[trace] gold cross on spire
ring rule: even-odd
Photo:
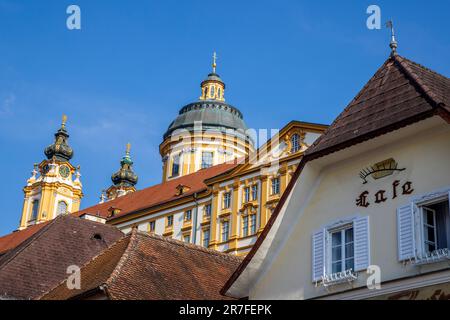
[[[66,128],[65,127],[67,120],[67,115],[64,114],[62,117],[62,128]]]
[[[213,63],[212,65],[213,69],[213,73],[217,73],[216,72],[217,63],[216,65],[217,55],[215,51],[213,54]]]
[[[127,143],[126,148],[126,154],[129,155],[130,153],[131,148],[131,144],[129,143]]]

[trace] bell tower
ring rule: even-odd
[[[19,229],[24,229],[31,225],[37,224],[51,220],[60,215],[78,211],[80,206],[80,201],[83,196],[82,191],[80,168],[72,165],[70,161],[73,156],[73,150],[68,144],[69,135],[66,129],[67,118],[64,114],[60,129],[55,134],[55,138],[54,143],[47,147],[44,152],[46,157],[40,164],[35,164],[32,172],[32,176],[28,179],[27,184],[24,189],[24,201],[22,215]]]

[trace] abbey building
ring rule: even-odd
[[[295,121],[291,121],[274,136],[258,148],[254,145],[258,131],[248,128],[241,110],[225,102],[226,85],[216,71],[216,62],[214,57],[212,71],[202,83],[199,99],[181,108],[178,115],[165,132],[159,150],[162,161],[162,183],[137,190],[138,175],[134,172],[130,145],[128,144],[118,171],[111,176],[112,184],[103,191],[99,203],[79,211],[82,189],[79,170],[70,163],[73,153],[68,144],[69,135],[66,129],[66,117],[55,136],[55,142],[45,150],[46,159],[34,169],[25,189],[25,199],[20,229],[47,221],[69,212],[87,219],[113,225],[128,234],[135,227],[142,231],[175,239],[232,254],[245,255],[251,248],[262,231],[285,190],[305,151],[327,129],[325,125]]]

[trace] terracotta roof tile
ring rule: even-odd
[[[117,198],[113,200],[87,208],[74,214],[80,216],[87,214],[101,217],[108,218],[110,214],[109,209],[113,207],[120,210],[120,214],[113,217],[113,219],[141,210],[146,209],[191,195],[206,189],[207,187],[204,181],[215,176],[231,170],[238,165],[226,163],[206,169],[201,170],[191,174],[172,180]],[[177,186],[184,185],[190,188],[188,192],[180,196],[177,196]]]
[[[419,121],[421,116],[431,116],[434,109],[439,106],[448,109],[450,105],[450,79],[405,58],[399,56],[395,56],[388,59],[325,132],[306,152],[306,156],[323,155],[344,148],[372,137],[376,132],[402,123],[406,125],[408,121],[415,119]]]
[[[64,282],[45,295],[41,299],[52,300],[61,300],[73,298],[82,298],[85,293],[93,292],[97,288],[103,287],[107,296],[112,299],[119,300],[177,300],[181,299],[194,300],[205,300],[228,299],[219,293],[222,286],[242,260],[241,258],[181,242],[176,240],[140,233],[135,229],[132,233],[112,246],[81,269],[81,290],[68,290]]]
[[[56,285],[67,276],[67,267],[73,265],[81,266],[119,239],[124,236],[116,227],[93,222],[73,216],[61,216],[52,221],[14,249],[3,255],[0,259],[0,296],[10,296],[22,299],[34,299]],[[93,235],[99,235],[101,239],[95,239]]]
[[[22,230],[13,232],[13,233],[0,237],[0,255],[4,254],[8,251],[15,248],[23,242],[32,236],[48,224],[48,222],[43,223],[36,225],[30,226],[29,228]]]

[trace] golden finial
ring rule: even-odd
[[[213,63],[212,65],[213,69],[213,73],[217,73],[216,72],[217,63],[216,65],[217,55],[215,51],[213,54]]]
[[[131,148],[131,144],[129,143],[127,143],[126,148],[126,154],[129,155],[130,153]]]
[[[67,115],[64,114],[62,117],[62,128],[66,128],[65,127],[67,120]]]

